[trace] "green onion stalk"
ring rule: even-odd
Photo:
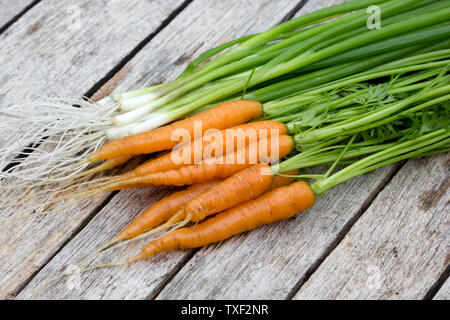
[[[327,57],[333,55],[329,52],[335,51],[337,54],[348,40],[330,47],[314,52],[306,52],[286,62],[274,65],[267,64],[257,68],[253,72],[247,71],[244,75],[234,76],[229,79],[218,82],[197,90],[178,99],[147,115],[146,107],[141,107],[115,117],[116,122],[119,126],[107,132],[110,137],[118,137],[125,134],[133,134],[152,129],[159,126],[175,120],[211,103],[222,101],[228,97],[236,98],[246,85],[250,88],[300,68],[311,63],[318,61],[320,56]],[[367,61],[360,61],[360,63],[351,63],[341,70],[338,65],[329,68],[334,68],[335,74],[329,72],[333,70],[326,70],[327,77],[331,81],[350,74],[355,70],[360,71],[365,65],[371,67],[379,61],[383,62],[383,58],[387,59],[388,54],[382,57],[376,56]],[[314,85],[323,80],[316,75],[326,72],[322,69],[305,75],[301,75],[295,80],[289,79],[273,85],[281,89],[279,94],[290,94],[295,90],[299,89],[293,85],[299,84],[298,78],[309,78]],[[257,100],[263,102],[267,99],[274,98],[275,91],[270,90],[272,96],[267,97],[261,95],[262,91],[268,91],[266,86],[258,91],[247,94],[244,98]],[[396,31],[404,30],[404,23],[400,22]],[[390,52],[391,56],[400,55],[399,51]],[[418,19],[412,19],[408,22],[412,24]],[[295,84],[288,87],[283,86],[287,83]],[[393,25],[391,29],[385,32],[394,30]],[[137,117],[142,121],[136,122]],[[381,34],[375,32],[374,35]],[[418,49],[410,47],[409,49]]]
[[[450,108],[444,103],[448,101],[448,95],[446,100],[434,101],[428,105],[425,112],[415,111],[405,114],[400,119],[381,126],[376,130],[347,133],[317,143],[308,147],[302,146],[301,151],[278,164],[272,166],[273,171],[279,175],[292,170],[324,165],[330,165],[323,174],[300,174],[293,177],[304,179],[315,179],[311,186],[316,194],[321,194],[326,192],[331,188],[349,179],[387,165],[407,159],[426,156],[448,152],[450,148]],[[342,168],[333,173],[338,165]]]
[[[286,177],[283,173],[291,170],[311,167],[329,165],[326,171],[322,174],[301,174],[292,176],[301,179],[313,179],[311,186],[316,194],[322,194],[339,184],[357,176],[387,165],[407,159],[428,156],[448,152],[450,148],[449,110],[447,110],[445,121],[434,121],[433,126],[428,127],[426,122],[417,128],[413,126],[401,130],[381,138],[363,139],[360,134],[351,136],[339,146],[327,147],[319,146],[298,154],[278,164],[272,166],[273,172]],[[342,168],[333,173],[338,166]],[[433,113],[427,115],[432,117]]]

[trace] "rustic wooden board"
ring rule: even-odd
[[[28,6],[34,2],[31,0],[0,0],[0,8],[2,8],[2,12],[0,15],[0,29],[6,24],[10,22],[16,15],[20,13]]]
[[[111,92],[115,87],[117,91],[140,87],[172,78],[180,72],[192,56],[213,46],[242,35],[264,30],[280,21],[298,5],[297,1],[285,0],[276,2],[268,0],[243,1],[196,0],[184,10],[99,91],[96,97],[100,97]],[[83,276],[81,289],[68,292],[65,281],[60,281],[37,296],[49,299],[66,298],[89,298],[93,295],[99,298],[128,298],[139,299],[155,296],[190,254],[188,251],[162,255],[152,260],[137,263],[127,267],[94,271]],[[67,265],[78,261],[98,246],[102,241],[111,237],[127,222],[142,209],[142,205],[136,203],[133,192],[120,192],[81,232],[29,283],[19,296],[20,299],[30,297],[38,290],[43,282]],[[122,216],[125,220],[112,220],[112,225],[104,230],[99,226],[108,222],[108,214],[116,218]],[[120,256],[115,253],[104,257],[115,260]],[[120,212],[117,202],[129,211]],[[127,249],[126,254],[136,249],[134,246]],[[149,193],[142,196],[149,197]]]
[[[327,258],[307,282],[303,285],[295,296],[296,299],[422,299],[449,264],[450,225],[449,208],[450,194],[449,190],[450,174],[449,170],[450,154],[410,161],[399,171],[357,222],[339,245]]]
[[[448,278],[433,298],[435,300],[450,300],[450,278]]]
[[[80,18],[81,28],[71,25],[73,6],[69,11],[67,2],[55,1],[40,2],[0,36],[0,106],[6,106],[16,102],[33,93],[48,94],[55,92],[63,94],[68,89],[77,94],[82,94],[88,90],[111,70],[147,36],[156,30],[166,18],[183,3],[179,0],[146,2],[138,1],[110,1],[106,2],[92,1],[78,1],[77,5],[81,13]],[[28,278],[52,256],[64,242],[68,240],[103,200],[105,196],[100,200],[96,199],[84,203],[75,210],[51,217],[40,218],[1,228],[0,233],[3,245],[0,249],[0,297],[6,297],[17,292]],[[9,215],[11,210],[3,210],[2,217]],[[7,143],[2,136],[0,143]]]

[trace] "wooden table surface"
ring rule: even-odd
[[[389,166],[351,180],[319,197],[315,207],[291,219],[260,228],[220,243],[195,250],[169,252],[126,266],[96,270],[58,280],[46,286],[47,281],[78,262],[114,235],[146,207],[169,193],[169,189],[154,188],[116,192],[86,201],[61,213],[33,218],[14,225],[0,227],[0,299],[325,299],[450,299],[450,284],[449,177],[450,155],[445,154]],[[287,19],[342,1],[288,0],[151,0],[115,0],[25,1],[0,0],[0,109],[35,94],[48,95],[56,93],[101,98],[111,93],[138,88],[174,78],[191,59],[206,49],[246,34],[262,31]],[[137,242],[106,255],[97,262],[120,260],[137,252],[143,243]],[[0,146],[14,139],[14,132],[0,137]]]

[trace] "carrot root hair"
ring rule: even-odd
[[[115,181],[116,177],[101,176],[91,180],[95,175],[114,168],[123,164],[128,161],[131,157],[123,157],[106,161],[87,170],[81,172],[73,176],[68,177],[64,177],[59,181],[56,182],[51,179],[33,183],[29,182],[21,183],[18,179],[8,178],[1,182],[0,190],[10,194],[0,200],[0,209],[5,208],[11,209],[16,207],[22,212],[30,212],[37,209],[52,205],[58,201],[68,198],[76,198],[82,189],[88,190],[94,186],[102,185],[106,185],[112,181]],[[72,196],[62,198],[61,195],[70,195]],[[87,163],[87,159],[82,161]]]

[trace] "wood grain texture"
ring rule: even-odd
[[[104,95],[114,90],[121,91],[140,87],[175,77],[193,56],[211,47],[245,34],[262,31],[278,23],[293,9],[297,6],[298,2],[289,0],[276,1],[266,0],[242,1],[196,0],[188,6],[146,46],[108,83],[99,91],[98,95]],[[38,297],[49,299],[68,298],[81,298],[86,299],[94,296],[104,299],[142,299],[156,295],[165,283],[190,254],[189,252],[171,252],[147,261],[136,263],[128,267],[113,268],[95,271],[83,275],[81,289],[68,291],[64,281],[58,282],[42,292]],[[110,238],[131,219],[132,215],[143,209],[142,204],[136,203],[134,192],[119,192],[112,204],[107,206],[45,267],[38,274],[25,288],[18,297],[19,299],[32,297],[45,281],[67,265],[78,261],[97,247],[102,241]],[[132,245],[122,254],[115,253],[104,257],[105,260],[115,260],[137,249]],[[124,215],[124,220],[112,223],[110,228],[98,228],[99,224],[108,223],[108,214],[116,218]],[[125,208],[130,211],[121,211],[118,203]]]
[[[450,300],[450,278],[448,278],[441,287],[433,298],[433,300]]]
[[[152,203],[167,195],[169,190],[161,188],[151,188],[153,189],[130,190],[122,192],[106,205],[74,239],[47,265],[19,295],[18,299],[42,298],[48,299],[145,299],[166,278],[170,275],[175,265],[181,262],[187,253],[183,252],[164,254],[152,260],[121,267],[99,269],[82,274],[77,274],[73,276],[61,279],[45,288],[47,281],[67,270],[71,270],[76,264],[109,240],[128,224],[131,219]],[[137,253],[139,249],[146,242],[143,240],[126,246],[113,251],[96,260],[95,264],[111,261],[120,261]]]
[[[157,29],[160,25],[182,2],[178,0],[148,2],[138,1],[76,1],[76,8],[64,1],[43,1],[28,12],[4,33],[0,37],[0,107],[14,103],[34,93],[49,94],[56,92],[62,95],[69,90],[76,94],[84,93],[113,68],[142,40]],[[74,233],[105,198],[91,200],[83,203],[74,210],[68,210],[58,215],[37,218],[4,227],[0,231],[2,246],[0,250],[0,298],[15,294],[27,279],[47,261]],[[77,7],[80,12],[80,29],[72,20],[72,13]],[[13,129],[10,137],[0,137],[0,144],[14,137]],[[11,210],[2,210],[2,217],[10,215]]]
[[[0,0],[0,6],[1,10],[0,19],[0,28],[1,28],[22,11],[34,1],[31,0]]]
[[[410,161],[399,171],[357,222],[339,245],[326,259],[314,274],[300,289],[294,298],[299,299],[422,299],[449,263],[450,228],[449,210],[450,154]]]
[[[350,1],[348,0],[325,0],[317,1],[311,0],[313,1],[308,1],[302,8],[295,16],[297,16],[309,13],[321,8],[330,7],[330,6]]]

